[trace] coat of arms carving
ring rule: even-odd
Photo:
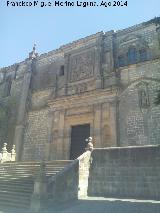
[[[80,54],[71,56],[70,61],[70,82],[78,81],[81,80],[89,78],[93,76],[94,70],[94,50],[87,51]]]

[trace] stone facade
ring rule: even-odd
[[[100,32],[63,46],[58,49],[39,56],[35,52],[35,47],[32,51],[29,58],[22,62],[0,70],[0,140],[2,144],[6,142],[10,148],[14,144],[16,145],[17,159],[26,160],[33,160],[44,159],[48,160],[61,159],[69,159],[70,157],[72,127],[76,125],[90,124],[90,134],[93,138],[93,143],[96,148],[101,147],[126,146],[156,144],[160,144],[160,108],[154,104],[156,93],[160,86],[160,19],[156,18],[147,22],[119,31]]]

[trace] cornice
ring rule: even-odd
[[[93,103],[96,104],[106,102],[110,102],[114,101],[115,97],[116,97],[117,91],[116,89],[111,91],[112,90],[102,89],[100,90],[96,90],[88,92],[78,95],[67,96],[63,96],[63,97],[51,100],[49,100],[47,104],[50,108],[55,109],[53,108],[63,109],[75,107],[81,107],[82,105],[86,106],[87,105],[92,105]]]

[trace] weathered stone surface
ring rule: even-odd
[[[0,69],[0,100],[5,106],[10,105],[9,115],[0,117],[0,124],[4,124],[0,129],[0,140],[2,144],[6,142],[10,149],[15,142],[17,153],[22,153],[22,160],[53,159],[70,159],[71,137],[72,126],[77,125],[90,124],[90,134],[93,138],[94,147],[129,146],[136,145],[159,144],[160,138],[159,124],[160,116],[160,107],[154,104],[156,93],[159,88],[160,78],[160,57],[159,26],[156,18],[147,22],[119,31],[100,32],[63,46],[58,49],[36,57],[36,59],[27,59],[23,62]],[[11,106],[10,101],[15,104]],[[26,79],[28,75],[28,82]]]
[[[160,179],[160,146],[146,146],[142,147],[121,147],[102,149],[96,149],[91,153],[92,162],[90,167],[88,187],[88,196],[115,197],[119,197],[123,198],[128,197],[132,198],[147,199],[159,200],[160,196],[159,177]]]

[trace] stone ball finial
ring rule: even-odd
[[[7,152],[7,143],[4,143],[3,146],[2,150],[3,152]]]
[[[15,152],[15,145],[13,145],[12,148],[11,153],[14,154]]]
[[[34,43],[33,49],[29,54],[29,59],[33,59],[32,60],[36,58],[38,55],[38,53],[36,51],[36,43]]]
[[[90,137],[84,141],[88,142],[86,147],[85,150],[88,151],[92,151],[93,149],[92,137]]]

